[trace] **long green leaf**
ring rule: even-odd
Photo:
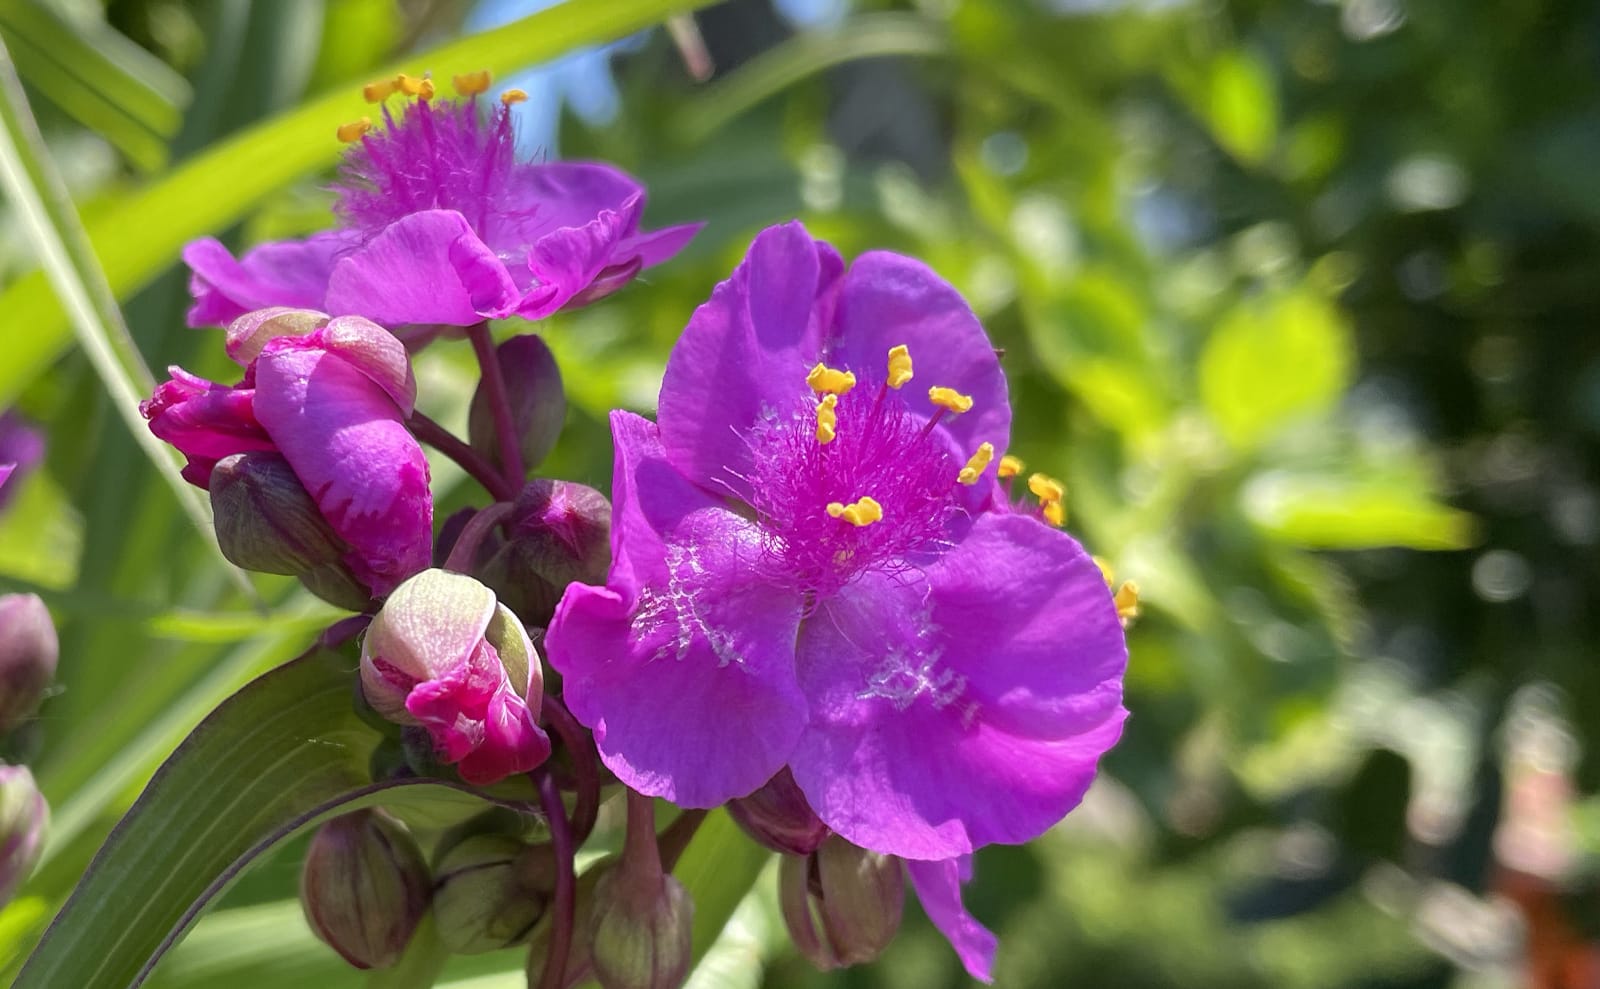
[[[354,87],[324,94],[294,110],[245,131],[199,155],[134,196],[90,226],[90,239],[114,291],[123,297],[143,286],[173,262],[186,241],[230,226],[275,191],[334,162],[341,148],[332,134],[338,124],[370,112]],[[497,30],[453,42],[385,67],[373,75],[429,71],[442,80],[464,71],[482,68],[504,73],[557,56],[573,48],[617,39],[672,15],[707,5],[711,0],[573,0]],[[7,404],[67,347],[69,340],[62,312],[41,275],[26,276],[0,297],[0,307],[12,324],[30,328],[8,343],[7,360],[0,368],[0,407]]]
[[[442,781],[369,782],[365,766],[378,735],[352,711],[350,658],[323,648],[258,678],[219,707],[171,756],[109,838],[23,968],[15,988],[72,986],[76,989],[118,989],[139,984],[203,911],[253,860],[289,836],[333,814],[372,803],[399,804],[438,821],[462,816],[463,806],[477,799]]]
[[[759,877],[762,869],[772,859],[772,853],[759,846],[743,833],[727,813],[719,809],[709,814],[680,858],[673,872],[693,896],[695,907],[693,923],[693,954],[696,965],[704,957]]]
[[[9,54],[0,42],[0,181],[41,257],[51,286],[65,305],[79,341],[137,443],[161,473],[201,535],[213,547],[217,559],[246,593],[255,596],[247,578],[223,558],[212,531],[210,505],[205,496],[182,479],[172,451],[146,428],[137,410],[139,401],[152,390],[154,381],[127,332],[115,299],[99,267],[63,183],[46,152]],[[26,321],[17,325],[33,329]]]

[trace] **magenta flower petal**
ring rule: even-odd
[[[17,466],[15,463],[0,464],[0,486],[3,486],[13,473]]]
[[[276,450],[276,444],[256,417],[254,409],[254,389],[216,384],[174,366],[169,368],[172,379],[159,385],[152,398],[140,404],[140,412],[149,422],[152,433],[184,454],[188,462],[183,477],[201,488],[209,488],[211,470],[219,460],[236,453]]]
[[[992,967],[998,944],[997,937],[966,911],[961,898],[961,885],[970,866],[970,857],[937,861],[906,861],[907,870],[919,900],[932,923],[947,939],[956,951],[969,975],[984,982],[992,982]]]
[[[802,392],[805,372],[819,358],[843,262],[829,245],[813,240],[798,221],[762,231],[730,278],[717,286],[710,300],[697,308],[669,358],[658,402],[662,442],[674,466],[691,479],[754,501],[747,479],[752,475],[754,452],[746,436],[763,417],[791,407]]]
[[[919,260],[886,252],[870,252],[854,260],[841,288],[834,330],[827,343],[830,365],[882,371],[889,348],[906,344],[913,360],[915,378],[901,391],[912,411],[927,417],[936,411],[927,395],[929,386],[947,386],[974,399],[972,411],[942,418],[939,428],[952,437],[963,458],[987,441],[999,452],[1008,448],[1011,416],[1006,382],[992,344],[980,323],[959,293]]]
[[[653,423],[618,411],[611,416],[616,447],[613,529],[614,561],[609,589],[572,584],[559,606],[545,642],[550,662],[564,677],[564,695],[575,717],[592,728],[604,763],[632,788],[689,807],[711,807],[757,789],[782,767],[805,721],[805,703],[795,682],[793,645],[801,607],[800,594],[768,583],[751,565],[758,550],[753,526],[686,481],[667,464]]]
[[[319,233],[305,240],[270,242],[251,250],[238,260],[216,239],[207,237],[192,242],[184,248],[182,257],[192,271],[190,289],[195,301],[186,318],[190,327],[225,325],[246,312],[273,306],[320,309],[329,277],[338,253],[352,246],[352,238],[344,232]]]
[[[253,410],[335,530],[353,549],[347,561],[353,572],[381,598],[402,580],[428,566],[431,560],[432,516],[428,466],[418,443],[406,429],[394,400],[365,371],[338,355],[320,348],[318,335],[304,338],[280,337],[268,344],[254,366],[257,386]]]
[[[953,549],[928,565],[924,574],[871,575],[843,590],[804,625],[798,647],[800,678],[810,703],[810,724],[791,759],[794,777],[825,824],[857,845],[913,859],[947,859],[990,843],[1021,843],[1036,837],[1079,803],[1093,778],[1098,760],[1118,739],[1123,719],[1120,684],[1127,658],[1121,627],[1100,570],[1071,538],[1032,519],[1013,515],[984,515]]]
[[[448,210],[426,210],[404,216],[338,261],[329,279],[324,310],[330,313],[359,315],[382,324],[433,323],[467,325],[511,314],[520,296],[504,262],[482,241],[462,214]]]
[[[539,238],[529,255],[528,266],[533,282],[519,305],[518,315],[530,320],[541,319],[557,311],[576,295],[586,290],[612,262],[613,252],[625,229],[636,226],[640,202],[637,196],[626,208],[626,212],[603,210],[584,225],[556,229]]]

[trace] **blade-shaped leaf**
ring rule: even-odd
[[[24,967],[14,986],[115,989],[138,984],[199,915],[255,858],[299,830],[335,814],[378,802],[438,820],[457,818],[479,798],[443,781],[369,782],[365,766],[378,735],[353,713],[350,658],[321,648],[255,680],[220,706],[170,757],[110,837]]]
[[[114,291],[123,297],[145,285],[172,262],[189,239],[230,226],[275,191],[334,162],[342,147],[332,135],[336,126],[369,110],[352,89],[329,92],[201,153],[90,225],[90,240]],[[543,61],[577,47],[615,40],[674,14],[708,5],[711,0],[573,0],[493,31],[455,41],[384,67],[373,76],[428,70],[442,80],[460,72],[482,69],[503,73]],[[0,297],[0,304],[13,324],[30,326],[30,332],[8,342],[7,360],[0,368],[0,407],[11,402],[19,391],[66,348],[70,340],[63,314],[41,275],[25,277]]]

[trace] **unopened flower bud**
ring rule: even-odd
[[[815,851],[830,832],[814,812],[796,783],[789,769],[785,768],[751,795],[731,801],[727,806],[728,813],[754,840],[773,851],[803,856]]]
[[[798,950],[819,969],[826,970],[867,962],[877,957],[892,940],[900,925],[904,899],[904,877],[900,860],[858,848],[838,836],[829,836],[809,857],[785,856],[780,867],[780,903],[787,928]]]
[[[542,664],[520,621],[481,583],[463,575],[433,568],[408,579],[392,593],[372,623],[362,644],[361,679],[365,698],[380,715],[401,725],[418,725],[427,730],[439,759],[454,764],[465,781],[486,785],[539,766],[550,753],[550,742],[536,721],[543,694]]]
[[[48,807],[29,769],[24,766],[0,766],[0,905],[8,902],[31,872],[38,859],[49,817]]]
[[[0,595],[0,735],[9,733],[34,713],[54,678],[59,654],[59,641],[48,610],[38,596],[31,594]]]
[[[525,881],[525,870],[520,865],[528,853],[539,853],[511,836],[481,833],[462,840],[441,857],[436,868],[433,906],[440,939],[455,954],[476,954],[500,949],[523,942],[544,914],[553,886],[536,888]]]
[[[547,626],[569,583],[603,584],[610,565],[610,503],[595,489],[572,482],[540,479],[529,483],[520,493],[506,524],[507,538],[480,571],[486,583],[493,587],[503,602],[532,627]]]
[[[358,611],[366,608],[372,596],[344,562],[350,548],[334,531],[283,455],[275,452],[263,451],[232,455],[220,461],[211,473],[210,495],[218,540],[224,556],[243,569],[298,577],[312,593],[340,607]]]
[[[595,977],[605,989],[675,989],[684,983],[691,965],[693,902],[688,892],[674,876],[658,873],[659,883],[648,885],[640,883],[620,866],[610,870],[597,882],[590,917],[590,953]]]
[[[538,335],[518,335],[498,346],[496,354],[502,373],[525,468],[531,469],[544,460],[556,443],[564,423],[566,404],[563,384],[554,356]],[[492,408],[484,387],[481,383],[471,402],[469,417],[469,437],[472,447],[499,466],[500,456]]]
[[[232,358],[242,365],[259,357],[268,340],[281,336],[306,336],[329,322],[329,316],[317,311],[284,307],[271,307],[246,313],[233,320],[226,329],[225,348]]]
[[[427,908],[431,886],[428,868],[413,839],[400,825],[378,811],[363,810],[332,819],[319,828],[308,847],[301,876],[300,896],[307,920],[314,933],[358,969],[382,968],[396,963]]]

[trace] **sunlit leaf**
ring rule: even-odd
[[[1396,546],[1433,550],[1460,549],[1474,544],[1477,524],[1471,515],[1438,502],[1407,478],[1365,480],[1337,475],[1310,475],[1274,472],[1253,478],[1241,494],[1246,515],[1266,532],[1284,541],[1309,548],[1356,549]]]

